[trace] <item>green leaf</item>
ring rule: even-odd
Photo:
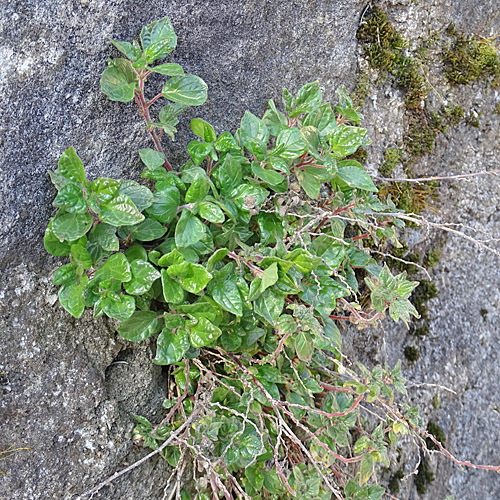
[[[215,223],[220,223],[224,222],[225,218],[224,214],[220,208],[213,203],[207,202],[201,202],[198,207],[199,211],[199,215],[210,222]]]
[[[54,200],[53,205],[62,209],[68,212],[83,213],[87,210],[87,204],[84,198],[82,188],[74,184],[66,184],[59,192]]]
[[[284,297],[280,294],[275,293],[271,290],[267,290],[255,300],[254,307],[254,312],[265,319],[270,324],[274,326],[282,313],[284,305]]]
[[[312,255],[311,253],[304,249],[296,249],[291,252],[286,256],[286,260],[293,262],[296,268],[303,273],[309,272],[316,268],[321,262],[321,258]]]
[[[154,72],[164,75],[169,76],[182,76],[185,74],[183,68],[179,64],[173,63],[165,63],[160,65],[150,68],[149,69]]]
[[[97,269],[93,279],[100,281],[111,279],[114,279],[120,282],[126,282],[131,279],[130,266],[128,261],[124,255],[120,253],[113,255],[106,260],[102,266]]]
[[[58,162],[58,168],[56,172],[61,175],[68,180],[74,182],[79,183],[83,183],[85,180],[85,173],[83,164],[73,147],[70,147],[62,154]]]
[[[153,194],[147,187],[140,184],[134,181],[128,180],[130,181],[122,181],[120,186],[119,193],[122,195],[128,196],[132,202],[140,212],[151,206],[153,198]]]
[[[66,240],[71,241],[76,240],[83,236],[88,232],[92,225],[92,216],[88,213],[79,214],[59,211],[52,221],[52,231],[55,236],[61,240]]]
[[[212,125],[200,118],[196,118],[191,120],[191,129],[195,135],[201,138],[204,142],[208,143],[212,143],[216,141],[217,137],[214,129]]]
[[[141,159],[146,166],[153,169],[164,166],[165,158],[164,154],[150,148],[146,148],[139,150],[139,154]]]
[[[123,230],[129,233],[130,237],[134,240],[143,241],[152,241],[160,238],[164,235],[167,230],[167,228],[157,221],[151,218],[147,218],[138,224],[131,226],[125,226]]]
[[[149,291],[153,283],[156,279],[160,278],[160,274],[153,265],[143,260],[135,260],[131,262],[130,267],[132,275],[132,279],[124,284],[127,294],[134,295],[141,295]]]
[[[297,128],[292,128],[281,131],[277,137],[276,145],[271,154],[275,155],[288,160],[297,158],[306,152],[308,148],[306,142]]]
[[[195,177],[186,193],[185,198],[186,203],[192,203],[204,200],[209,191],[210,187],[210,181],[206,175],[199,175]]]
[[[136,311],[130,318],[120,323],[120,324],[117,330],[120,335],[127,340],[134,342],[140,342],[159,332],[161,325],[157,315],[158,313],[154,311]]]
[[[298,170],[297,168],[296,173],[297,179],[302,187],[306,193],[310,198],[315,199],[319,196],[321,186],[321,182],[316,176],[312,175],[306,170]]]
[[[288,115],[291,117],[296,117],[303,113],[310,111],[315,108],[321,104],[322,97],[322,93],[319,87],[319,82],[315,81],[304,85],[299,91],[295,100],[295,110]]]
[[[100,300],[100,306],[107,316],[122,321],[129,319],[133,314],[136,308],[134,297],[112,293]]]
[[[242,178],[242,168],[240,162],[232,157],[230,154],[227,154],[222,164],[214,170],[213,176],[222,195],[227,197],[231,192],[241,184]]]
[[[182,287],[168,275],[167,269],[161,269],[161,277],[163,296],[166,301],[171,304],[179,304],[183,302],[185,298],[185,293]]]
[[[262,292],[271,286],[275,284],[278,280],[278,269],[276,261],[275,263],[271,264],[268,268],[263,271],[261,278],[261,290]]]
[[[197,76],[190,74],[183,76],[176,76],[167,81],[162,90],[162,95],[167,99],[174,102],[192,106],[198,106],[203,104],[207,98],[207,92],[208,86],[202,79]]]
[[[173,278],[187,291],[194,294],[199,294],[206,286],[208,282],[212,279],[212,275],[201,265],[188,262],[182,262],[168,267],[167,272],[170,277]]]
[[[194,140],[188,144],[188,152],[192,159],[195,165],[200,165],[205,158],[213,151],[213,147],[211,144]]]
[[[205,346],[213,343],[222,333],[222,332],[218,327],[214,325],[207,319],[203,317],[200,317],[196,319],[191,321],[190,324],[189,332],[191,344],[192,346],[197,348]]]
[[[364,455],[361,461],[359,481],[360,486],[367,482],[371,476],[373,472],[373,459],[372,455],[368,453]]]
[[[195,216],[193,216],[189,210],[183,209],[181,216],[176,226],[175,233],[175,242],[178,247],[187,247],[193,245],[202,239],[204,235],[204,224]]]
[[[344,158],[344,157],[354,153],[362,145],[368,145],[369,143],[366,137],[367,130],[359,127],[349,126],[340,126],[332,130],[332,131],[328,136],[333,155],[337,158]]]
[[[208,292],[217,303],[224,309],[237,316],[242,316],[243,312],[243,302],[237,286],[237,282],[236,277],[233,275],[221,281],[214,283],[213,282],[209,285]]]
[[[45,231],[44,238],[44,247],[47,252],[52,255],[57,256],[64,256],[69,254],[71,250],[71,246],[69,242],[63,241],[56,237],[52,230],[52,223],[53,219],[51,219],[48,226]]]
[[[130,60],[134,61],[138,60],[141,56],[141,52],[139,47],[135,45],[125,41],[115,41],[110,38],[111,43]]]
[[[252,173],[260,179],[272,186],[276,186],[282,184],[284,179],[283,175],[275,171],[262,168],[258,162],[252,162],[252,167],[251,165]]]
[[[262,187],[249,184],[241,184],[229,194],[238,208],[247,212],[251,209],[259,206],[265,202],[269,194],[267,190]]]
[[[110,60],[107,67],[103,73],[100,82],[101,91],[112,101],[127,102],[134,100],[135,90],[138,86],[138,76],[130,61],[120,58],[114,60]]]
[[[120,194],[107,203],[102,203],[100,206],[100,211],[99,216],[102,221],[116,227],[136,224],[144,220],[144,216],[140,212],[133,203],[128,196]]]
[[[141,31],[140,38],[144,53],[142,54],[149,64],[157,59],[164,58],[176,47],[177,39],[171,23],[169,17],[165,17],[160,20],[154,22],[144,27]]]
[[[297,355],[301,360],[306,361],[310,361],[312,354],[314,350],[314,345],[312,336],[306,332],[300,331],[295,338],[295,347]]]
[[[280,316],[277,327],[280,333],[285,334],[292,334],[296,332],[297,330],[297,324],[293,317],[290,315],[286,314],[281,316]]]
[[[206,266],[208,271],[211,271],[214,265],[221,260],[226,256],[228,252],[228,248],[221,248],[217,250],[209,257],[209,258]]]
[[[92,182],[91,189],[100,202],[107,202],[115,198],[119,191],[120,185],[120,181],[113,179],[100,177]]]
[[[89,241],[93,243],[97,243],[103,250],[108,251],[119,251],[119,240],[116,234],[116,228],[110,225],[102,223],[100,223],[95,226],[92,229],[89,236]]]
[[[346,167],[339,167],[338,171],[337,176],[350,187],[362,189],[367,191],[376,192],[378,191],[372,180],[368,174],[362,170],[356,167],[352,166]]]
[[[61,286],[58,293],[60,302],[64,309],[76,318],[80,318],[85,308],[85,299],[84,295],[86,287],[88,283],[88,278],[84,276],[81,277],[79,282],[72,283]]]
[[[76,281],[77,277],[77,273],[76,273],[78,266],[74,264],[66,264],[57,269],[54,274],[53,279],[53,285],[63,285],[72,282]]]
[[[147,210],[147,214],[152,218],[157,220],[162,223],[168,223],[172,221],[176,215],[180,200],[179,190],[175,187],[166,187],[166,188],[156,192],[154,200],[151,206]]]
[[[329,134],[337,127],[336,123],[336,119],[329,103],[325,103],[309,112],[304,118],[302,124],[303,127],[313,126],[317,129],[321,136],[324,136]]]
[[[277,136],[282,129],[288,128],[286,116],[278,110],[272,98],[268,103],[269,109],[267,109],[263,117],[263,121],[267,127],[271,135]]]
[[[132,246],[128,248],[125,252],[125,256],[129,263],[134,261],[135,260],[142,260],[147,261],[148,258],[146,249],[141,245],[132,245]]]
[[[191,346],[186,328],[179,328],[175,330],[164,328],[158,337],[157,342],[157,349],[154,363],[160,365],[169,365],[180,361]]]
[[[216,151],[225,152],[229,151],[233,149],[238,149],[238,145],[232,134],[228,132],[223,132],[217,139],[215,146]]]
[[[71,255],[73,259],[85,269],[90,269],[92,265],[92,259],[89,253],[85,247],[79,244],[75,244],[71,246]]]
[[[238,131],[238,135],[241,145],[256,156],[260,162],[264,159],[266,152],[267,144],[269,137],[269,132],[264,122],[248,111],[246,111],[241,121],[240,129]]]

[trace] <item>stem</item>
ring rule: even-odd
[[[153,103],[158,99],[162,97],[162,93],[160,93],[157,95],[147,103],[147,104],[148,109],[151,105]]]

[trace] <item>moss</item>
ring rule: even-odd
[[[441,427],[437,424],[435,422],[429,421],[427,428],[427,432],[431,434],[444,446],[446,445],[446,438],[444,433]],[[429,438],[426,438],[426,445],[428,449],[433,450],[439,450],[438,446]]]
[[[421,280],[419,286],[416,288],[411,297],[411,301],[422,318],[427,319],[428,317],[428,313],[427,302],[431,299],[437,297],[438,293],[436,286],[432,281],[426,280]]]
[[[484,321],[486,321],[488,313],[488,310],[484,308],[481,308],[480,311],[481,317],[482,317]]]
[[[467,36],[457,31],[452,24],[448,29],[448,33],[452,38],[452,42],[450,46],[444,50],[442,60],[445,66],[445,76],[449,82],[455,85],[467,85],[481,78],[491,77],[500,78],[500,62],[497,49],[493,41],[476,35]]]
[[[467,115],[466,114],[465,120],[466,124],[472,126],[479,129],[480,125],[479,119],[482,114],[482,112],[471,109]]]
[[[429,325],[425,321],[423,324],[414,328],[411,332],[413,335],[421,338],[429,335],[430,329]]]
[[[424,260],[424,264],[428,267],[433,267],[437,265],[439,263],[441,255],[441,250],[438,248],[431,248],[427,253]]]
[[[410,157],[415,158],[429,153],[433,150],[435,139],[440,130],[435,116],[424,111],[417,113],[413,113],[409,116],[408,131],[404,139],[405,147]]]
[[[495,110],[495,112],[500,115],[500,102],[496,105]]]
[[[386,177],[390,175],[390,174],[398,164],[402,158],[402,151],[398,148],[391,147],[386,150],[384,154],[384,161],[379,170],[380,174]]]
[[[435,394],[433,398],[432,404],[434,409],[438,409],[439,407],[439,399],[438,394]]]
[[[362,107],[367,96],[369,92],[370,76],[366,73],[361,73],[358,78],[355,88],[353,90],[352,95],[353,107]]]
[[[427,460],[423,459],[419,468],[418,473],[415,478],[414,483],[416,487],[417,492],[422,495],[426,492],[427,485],[434,481],[434,474],[431,470],[427,461]]]
[[[420,353],[418,348],[414,346],[406,346],[404,350],[404,355],[407,360],[412,364],[416,362],[420,357]]]
[[[368,156],[367,150],[362,147],[360,147],[356,152],[346,158],[351,159],[353,159],[357,161],[362,164],[365,164],[367,160]]]
[[[400,482],[402,478],[403,480],[404,475],[403,471],[404,470],[400,469],[394,473],[389,480],[388,485],[388,487],[391,492],[392,493],[396,494],[400,492]]]
[[[397,31],[387,19],[387,15],[379,6],[373,6],[368,12],[357,34],[359,41],[364,44],[364,52],[371,66],[380,70],[386,71],[395,77],[399,85],[405,89],[406,94],[405,98],[407,105],[411,108],[417,108],[426,97],[429,90],[421,73],[418,61],[414,58],[406,55],[408,43]]]

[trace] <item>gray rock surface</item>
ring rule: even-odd
[[[99,93],[99,77],[112,50],[105,37],[127,40],[136,37],[142,25],[169,14],[180,40],[172,59],[207,81],[210,91],[208,103],[194,113],[215,124],[217,131],[234,130],[245,108],[260,114],[268,98],[278,99],[283,85],[295,91],[305,82],[318,78],[329,98],[340,83],[353,88],[358,60],[356,32],[363,1],[186,1],[176,0],[166,3],[91,0],[72,3],[56,0],[49,2],[4,2],[1,7],[2,34],[0,88],[4,104],[0,110],[0,199],[3,207],[0,217],[0,331],[2,335],[0,361],[0,451],[12,445],[30,448],[0,463],[0,499],[63,499],[86,490],[145,453],[131,445],[134,413],[158,420],[166,388],[162,369],[151,364],[152,352],[148,345],[130,345],[119,339],[111,322],[93,320],[89,313],[75,321],[59,307],[51,276],[60,261],[43,253],[42,234],[51,214],[54,191],[46,175],[66,148],[73,144],[92,176],[140,176],[137,149],[151,145],[133,106],[109,102]],[[433,272],[441,295],[430,302],[431,334],[419,344],[422,356],[413,367],[405,364],[406,375],[413,381],[451,386],[458,394],[439,391],[440,409],[431,408],[437,388],[428,386],[412,388],[412,397],[423,409],[424,416],[442,425],[450,450],[459,457],[482,463],[500,464],[500,402],[498,397],[500,288],[499,259],[454,236],[445,240],[442,260]],[[436,150],[416,167],[425,174],[452,174],[500,167],[500,117],[493,112],[500,96],[481,81],[468,88],[438,88],[441,95],[482,112],[479,130],[463,124],[438,138]],[[462,31],[488,36],[500,32],[497,1],[484,0],[479,8],[472,0],[414,2],[407,0],[384,3],[392,20],[414,47],[428,36],[428,28],[439,30],[454,21]],[[465,224],[498,236],[500,194],[498,180],[486,177],[442,189],[439,220]],[[442,456],[430,459],[436,478],[423,497],[416,495],[411,476],[398,495],[401,499],[442,499],[453,492],[461,500],[492,500],[500,498],[500,476],[491,473],[459,470]],[[386,146],[400,142],[405,119],[401,93],[388,82],[372,93],[378,98],[367,100],[364,112],[374,143],[369,150],[369,167],[379,165]],[[119,481],[100,497],[111,499],[161,499],[167,476],[164,464],[153,460]],[[384,332],[361,333],[372,361],[386,357],[392,363],[403,356],[404,346],[414,341],[407,332],[387,323]],[[181,163],[190,135],[185,125],[169,153],[174,163]],[[409,473],[415,462],[415,449],[403,448],[400,465]]]

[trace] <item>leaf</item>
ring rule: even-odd
[[[276,186],[282,184],[285,179],[281,174],[272,170],[265,169],[260,166],[258,162],[252,162],[252,167],[251,165],[252,173],[265,182],[266,182],[272,186]]]
[[[163,296],[166,302],[173,304],[179,304],[183,302],[185,298],[185,293],[182,287],[168,275],[167,269],[161,269],[161,277]]]
[[[197,217],[192,215],[187,209],[183,209],[181,216],[175,228],[175,242],[178,247],[187,247],[193,245],[202,239],[204,235],[204,225]]]
[[[339,126],[332,130],[328,137],[332,153],[337,158],[344,158],[344,157],[354,153],[362,145],[368,145],[369,143],[366,137],[367,130],[359,127],[349,126]]]
[[[166,57],[176,46],[177,42],[177,38],[174,31],[171,23],[169,17],[165,17],[142,28],[140,36],[141,42],[143,49],[143,55],[147,62],[151,63],[158,59]]]
[[[85,269],[90,269],[92,265],[92,259],[89,253],[85,247],[79,244],[75,244],[71,246],[71,255],[73,259]]]
[[[176,215],[180,200],[180,195],[179,190],[175,187],[166,187],[166,188],[156,192],[152,205],[147,210],[147,214],[152,218],[157,220],[162,223],[168,223],[172,221]]]
[[[182,262],[168,267],[167,272],[170,277],[173,278],[187,291],[194,294],[199,294],[206,286],[213,276],[201,265],[188,262]]]
[[[64,309],[76,318],[80,318],[85,308],[85,301],[84,294],[89,279],[85,276],[80,278],[80,282],[77,282],[64,285],[60,287],[58,294],[60,302]]]
[[[286,314],[281,316],[280,317],[278,323],[278,327],[277,327],[280,333],[285,334],[292,334],[296,332],[297,330],[297,324],[293,317],[290,315]]]
[[[169,365],[180,361],[191,346],[186,328],[179,328],[175,330],[164,328],[158,337],[156,355],[153,363],[160,365]]]
[[[209,191],[210,187],[210,181],[206,175],[199,175],[195,177],[186,193],[185,198],[186,203],[192,203],[196,202],[201,201],[205,198]]]
[[[262,292],[271,286],[275,284],[278,280],[278,273],[277,262],[271,264],[268,268],[263,271],[261,278],[261,290]]]
[[[213,203],[207,202],[201,202],[198,207],[199,211],[199,215],[210,222],[215,223],[220,223],[224,222],[225,218],[224,214],[220,208]]]
[[[291,128],[281,131],[277,137],[276,145],[271,154],[275,155],[288,160],[297,158],[307,151],[307,143],[302,136],[298,128]]]
[[[211,144],[194,140],[188,144],[188,152],[192,159],[195,165],[200,165],[205,158],[213,151],[213,147]]]
[[[267,144],[269,137],[269,132],[264,122],[248,111],[246,111],[241,121],[240,127],[238,130],[238,135],[241,145],[256,156],[259,161],[263,160],[265,156]]]
[[[197,76],[190,74],[183,76],[176,76],[167,81],[163,87],[162,94],[165,98],[171,101],[191,106],[198,106],[203,104],[207,98],[207,92],[208,86],[202,79]]]
[[[292,113],[288,113],[291,118],[296,117],[303,113],[307,112],[313,109],[317,106],[321,104],[322,97],[322,93],[319,87],[319,82],[315,81],[304,85],[299,91],[295,100],[295,109]]]
[[[99,216],[102,221],[116,227],[136,224],[144,220],[144,216],[140,212],[133,203],[128,196],[120,194],[107,203],[102,203],[100,206],[100,211]]]
[[[373,458],[371,454],[367,453],[363,457],[361,461],[359,481],[359,485],[361,486],[368,481],[371,476],[373,472]]]
[[[247,212],[252,209],[263,204],[269,195],[269,191],[260,186],[257,186],[249,184],[241,184],[229,194],[238,208]]]
[[[212,143],[216,141],[217,137],[214,129],[212,125],[200,118],[196,118],[191,120],[191,129],[195,135],[201,138],[204,142],[208,143]]]
[[[150,148],[147,148],[139,150],[139,154],[141,159],[146,166],[153,169],[163,166],[165,161],[165,156],[164,154]]]
[[[227,279],[210,284],[207,291],[217,303],[224,309],[237,316],[242,316],[243,312],[243,304],[242,299],[237,287],[236,276],[229,276]]]
[[[111,39],[110,40],[111,43],[130,60],[134,61],[138,60],[141,56],[141,51],[139,47],[134,44],[124,41],[115,41]]]
[[[295,340],[295,347],[297,355],[301,360],[306,361],[310,361],[312,354],[314,350],[314,344],[311,334],[301,331],[297,333]]]
[[[125,256],[129,263],[133,262],[135,260],[142,260],[147,261],[148,255],[147,257],[147,253],[145,249],[142,245],[132,245],[132,246],[128,248],[125,252]]]
[[[225,152],[229,151],[233,149],[238,149],[238,145],[232,134],[228,132],[223,132],[217,139],[215,146],[216,151]]]
[[[267,127],[271,135],[277,136],[280,132],[282,130],[288,127],[287,122],[285,115],[278,110],[273,100],[272,99],[268,101],[269,110],[267,109],[263,117],[263,121]]]
[[[76,264],[66,264],[57,269],[54,274],[53,279],[53,285],[61,285],[76,281],[77,277],[76,271],[78,267]]]
[[[88,213],[79,214],[77,213],[63,212],[59,211],[52,221],[52,231],[55,236],[61,240],[66,240],[71,241],[76,240],[83,236],[88,232],[92,225],[92,216]]]
[[[119,191],[120,185],[120,181],[113,179],[100,177],[92,182],[91,189],[100,202],[107,202],[115,198]]]
[[[90,233],[89,237],[89,241],[93,243],[97,243],[103,250],[108,251],[119,251],[119,240],[116,234],[116,228],[110,225],[103,223],[99,223],[93,227]]]
[[[134,99],[135,90],[138,86],[138,76],[130,61],[122,58],[110,60],[107,67],[103,73],[100,82],[100,89],[111,101],[128,102]]]
[[[315,199],[319,196],[321,186],[321,182],[316,176],[312,175],[306,170],[301,171],[297,169],[296,173],[297,179],[302,187],[306,193],[310,198]]]
[[[44,238],[44,247],[47,252],[52,255],[57,256],[61,256],[68,255],[71,250],[71,246],[69,242],[63,241],[56,237],[52,230],[52,219],[49,224],[45,231]]]
[[[230,154],[227,154],[222,164],[217,168],[215,170],[213,174],[218,188],[223,196],[227,196],[236,188],[241,184],[242,178],[242,168],[240,162],[232,157]]]
[[[83,164],[81,160],[78,156],[74,148],[70,147],[62,154],[58,162],[58,168],[55,172],[61,175],[66,179],[73,182],[79,183],[83,183],[85,180],[85,173]]]
[[[157,317],[158,312],[152,311],[137,311],[128,319],[121,322],[117,330],[120,335],[127,340],[134,342],[139,342],[144,340],[157,333],[161,328],[159,319]]]
[[[303,127],[314,126],[318,131],[321,137],[329,134],[337,127],[336,120],[335,116],[331,108],[331,104],[325,103],[309,112],[304,118],[302,124]]]
[[[185,74],[183,68],[179,64],[173,63],[166,63],[150,68],[151,71],[164,75],[169,76],[182,76]]]
[[[129,319],[133,314],[136,308],[134,297],[126,295],[113,294],[100,300],[100,305],[105,314],[109,317],[123,321]]]
[[[134,181],[128,180],[130,181],[122,181],[120,186],[119,193],[122,195],[128,196],[137,209],[141,212],[150,206],[151,206],[153,198],[153,194],[147,187],[140,184]]]
[[[131,262],[130,267],[132,275],[132,279],[124,284],[127,294],[134,295],[141,295],[149,291],[153,283],[156,279],[160,278],[160,274],[153,265],[143,260],[135,260]]]
[[[214,265],[221,260],[226,256],[228,252],[228,248],[220,248],[214,252],[209,258],[206,266],[208,271],[211,271]]]
[[[128,282],[132,277],[129,263],[124,254],[120,253],[117,253],[108,258],[96,271],[94,276],[94,280],[101,281],[110,279],[114,279],[120,282]]]
[[[222,333],[222,332],[218,327],[214,325],[207,319],[203,317],[198,318],[190,322],[189,332],[191,344],[192,346],[197,348],[205,346],[213,343]]]
[[[74,184],[66,184],[59,192],[54,200],[53,205],[62,209],[68,212],[82,213],[87,210],[87,204],[84,198],[82,188]]]
[[[152,241],[160,238],[164,235],[167,230],[167,228],[157,221],[151,218],[147,218],[138,224],[131,226],[125,226],[123,230],[129,233],[130,237],[134,240],[143,241]]]
[[[349,166],[347,167],[339,167],[337,174],[337,178],[338,177],[350,187],[362,189],[368,191],[374,192],[378,192],[378,189],[377,189],[369,175],[363,170],[353,166]]]
[[[275,293],[271,290],[267,290],[255,300],[254,307],[254,312],[265,319],[270,324],[274,326],[275,325],[283,310],[284,304],[284,297],[280,294]]]
[[[291,261],[297,269],[303,273],[309,272],[316,268],[321,262],[321,258],[312,255],[311,253],[304,249],[296,249],[291,252],[286,256],[286,260]]]

